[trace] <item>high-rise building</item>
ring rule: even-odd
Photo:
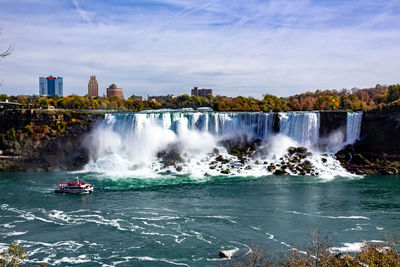
[[[198,89],[198,87],[193,87],[195,88],[191,90],[191,95],[194,96],[199,96],[206,97],[210,95],[212,96],[213,92],[212,94],[212,89]]]
[[[98,84],[96,78],[96,76],[90,76],[90,79],[88,85],[88,96],[94,97],[98,97]]]
[[[50,75],[51,76],[45,77],[39,77],[39,95],[42,96],[46,96],[57,95],[61,97],[63,96],[63,78],[61,77],[54,77]]]
[[[123,97],[123,89],[121,88],[116,88],[118,87],[114,84],[111,84],[107,89],[107,97],[111,97],[115,96],[120,99],[124,98]]]

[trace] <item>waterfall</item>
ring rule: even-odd
[[[125,133],[127,128],[131,128],[133,132],[139,133],[147,126],[151,124],[157,125],[163,129],[170,130],[179,135],[179,129],[183,130],[194,131],[207,132],[214,135],[227,137],[240,134],[248,135],[253,138],[264,140],[273,134],[274,113],[252,113],[236,112],[230,113],[200,112],[168,112],[155,113],[154,112],[110,114],[106,114],[106,125],[112,126],[114,130],[121,133]]]
[[[347,113],[346,132],[346,144],[351,144],[358,140],[360,137],[362,118],[363,112],[349,112]]]
[[[272,113],[250,112],[229,112],[166,110],[158,111],[131,113],[120,113],[106,114],[104,122],[94,129],[87,140],[87,144],[90,154],[90,161],[85,167],[86,171],[102,172],[133,175],[147,177],[160,172],[171,172],[188,173],[196,176],[221,175],[222,171],[233,174],[258,176],[273,173],[268,167],[269,163],[282,166],[282,160],[287,159],[288,148],[292,146],[304,146],[311,153],[307,153],[307,159],[316,169],[315,173],[327,174],[331,177],[338,175],[346,175],[346,172],[334,158],[327,155],[334,151],[321,150],[319,134],[320,122],[320,114],[316,112],[300,112]],[[344,144],[353,142],[359,138],[362,113],[347,113],[346,140],[340,139],[336,147],[341,148]],[[253,145],[252,155],[248,154],[245,160],[233,155],[231,149],[241,149],[248,152]],[[279,132],[275,132],[277,127],[276,115],[279,119]],[[302,174],[293,168],[289,172],[293,174]],[[218,155],[222,156],[225,160],[217,160]],[[166,165],[165,156],[169,160]],[[260,141],[254,146],[256,140]]]
[[[309,145],[316,144],[319,138],[320,114],[315,112],[297,112],[295,113],[279,113],[280,123],[280,133],[289,137],[293,140],[297,142],[302,145]]]

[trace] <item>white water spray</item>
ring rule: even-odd
[[[156,176],[163,173],[175,173],[188,174],[194,177],[203,177],[209,175],[220,175],[223,170],[231,175],[250,176],[259,176],[268,175],[272,173],[266,166],[271,163],[279,164],[287,152],[288,147],[306,146],[311,153],[308,159],[316,169],[316,173],[320,176],[329,178],[349,175],[334,158],[328,155],[336,151],[323,151],[324,155],[316,148],[320,141],[319,137],[320,117],[318,112],[261,113],[241,112],[229,112],[159,111],[151,112],[108,114],[103,123],[94,130],[89,139],[90,161],[85,167],[85,171],[104,172],[115,175],[130,176]],[[259,146],[253,155],[244,160],[228,154],[226,146],[231,140],[247,142],[258,140]],[[362,113],[348,113],[346,135],[346,144],[359,138]],[[172,164],[167,165],[159,158],[159,153],[167,153],[170,158],[169,151],[173,151]],[[216,162],[216,155],[221,155],[226,161]],[[279,126],[276,127],[276,116],[279,116]],[[279,132],[274,131],[279,127]]]

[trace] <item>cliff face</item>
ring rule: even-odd
[[[88,154],[83,143],[86,134],[95,126],[96,122],[104,118],[103,114],[83,113],[68,111],[34,110],[18,110],[14,111],[6,111],[0,112],[0,149],[2,153],[0,156],[0,171],[51,171],[59,169],[76,170],[81,169],[83,165],[87,163],[88,159]]]
[[[360,142],[356,143],[355,146],[358,151],[365,153],[377,153],[396,154],[400,154],[400,112],[365,112],[363,115],[362,127],[361,130],[361,138]]]
[[[328,112],[320,112],[320,123],[319,136],[323,138],[327,137],[333,132],[339,129],[341,129],[345,130],[346,128],[347,116],[347,112],[343,111],[332,112],[330,111]]]
[[[362,122],[360,138],[354,145],[348,146],[337,153],[337,157],[342,163],[342,165],[350,171],[361,174],[400,174],[400,112],[364,112]]]

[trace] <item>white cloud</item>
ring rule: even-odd
[[[323,5],[313,1],[226,1],[169,1],[140,5],[114,4],[72,1],[70,6],[58,6],[54,12],[43,13],[40,2],[37,8],[24,16],[12,11],[17,8],[10,1],[0,13],[0,25],[4,25],[3,35],[0,35],[0,48],[10,43],[16,43],[15,53],[0,64],[0,80],[4,81],[0,91],[10,94],[28,94],[37,93],[38,77],[47,74],[63,76],[65,93],[86,94],[89,75],[96,74],[103,90],[113,82],[125,89],[125,96],[133,94],[139,95],[172,93],[177,94],[187,93],[194,86],[215,88],[216,93],[226,95],[252,95],[258,97],[265,93],[287,95],[315,89],[373,86],[377,83],[388,84],[399,82],[400,48],[398,44],[400,32],[399,16],[396,12],[400,5],[393,1],[388,1],[389,8],[371,1],[336,1],[336,5]]]

